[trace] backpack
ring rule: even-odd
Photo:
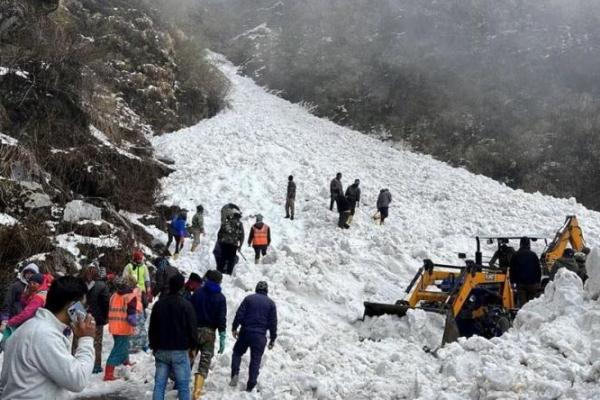
[[[241,215],[240,209],[235,205],[230,203],[224,206],[221,211],[221,228],[220,233],[221,241],[225,243],[237,245],[240,240],[243,240],[243,238],[240,239],[241,233],[241,224],[238,219],[233,217],[237,214]]]

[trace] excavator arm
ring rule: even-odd
[[[558,258],[562,257],[564,251],[569,244],[577,252],[583,251],[585,247],[585,243],[582,230],[579,224],[576,216],[567,216],[564,224],[557,232],[554,238],[543,253],[543,260],[545,268],[549,270]]]

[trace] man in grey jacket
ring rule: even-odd
[[[293,180],[293,176],[291,174],[288,178],[287,192],[286,197],[286,202],[285,206],[286,214],[285,218],[289,218],[294,221],[295,205],[296,189],[296,185]]]
[[[94,354],[93,339],[97,328],[91,314],[81,318],[72,324],[68,309],[80,301],[86,296],[87,286],[81,278],[67,276],[56,279],[52,284],[48,293],[45,307],[39,309],[34,317],[19,327],[7,343],[0,379],[0,397],[4,400],[21,400],[62,399],[70,397],[68,391],[77,392],[83,391],[89,382],[94,365]],[[78,345],[75,355],[71,355],[71,334],[79,338]]]
[[[339,195],[343,195],[344,194],[342,182],[341,183],[342,174],[338,172],[335,178],[331,180],[330,187],[330,194],[331,198],[330,205],[330,209],[332,212],[334,203],[335,202]]]
[[[380,217],[380,224],[383,225],[385,220],[388,216],[389,212],[389,206],[392,201],[392,196],[388,189],[384,188],[385,189],[381,189],[377,202],[377,207]]]

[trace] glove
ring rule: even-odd
[[[137,316],[135,314],[131,314],[127,316],[127,322],[132,326],[137,326]]]
[[[218,354],[223,354],[224,350],[225,352],[226,335],[226,331],[220,331],[219,334],[219,347]]]
[[[273,349],[275,343],[274,339],[272,342],[271,340],[269,344],[268,345],[268,349],[271,350]]]
[[[152,289],[148,287],[146,291],[147,301],[149,304],[153,302],[153,296]]]

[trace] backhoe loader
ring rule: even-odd
[[[476,238],[475,260],[466,260],[466,254],[459,254],[460,258],[465,259],[465,266],[435,264],[430,260],[425,260],[423,265],[417,272],[406,290],[407,297],[392,304],[364,302],[365,310],[363,318],[388,314],[404,316],[409,309],[421,309],[446,315],[446,323],[442,341],[442,345],[456,340],[461,336],[479,335],[488,338],[499,336],[509,329],[517,312],[511,283],[509,270],[484,266],[481,245],[482,240],[486,240],[488,244],[507,245],[512,240],[518,240],[523,236],[488,236]],[[568,216],[552,242],[548,244],[547,238],[539,235],[526,236],[533,242],[544,240],[545,248],[541,258],[547,271],[556,259],[560,258],[568,243],[577,251],[582,251],[585,246],[581,229],[575,216]]]

